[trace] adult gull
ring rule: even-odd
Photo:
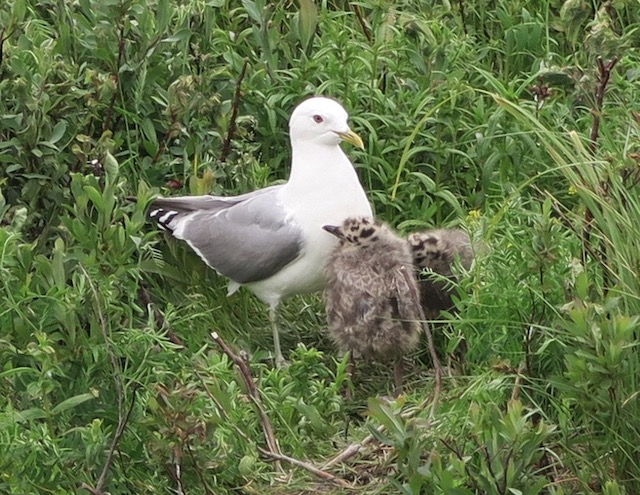
[[[149,216],[176,238],[184,240],[209,266],[230,279],[229,294],[244,285],[268,306],[274,341],[276,365],[284,362],[280,345],[277,321],[277,307],[282,300],[292,295],[323,290],[325,283],[325,265],[338,240],[323,229],[323,225],[340,225],[347,217],[356,216],[372,217],[372,210],[352,164],[340,147],[343,140],[362,148],[364,142],[347,126],[348,114],[338,102],[325,97],[312,97],[299,104],[292,114],[289,123],[292,158],[290,175],[287,182],[237,196],[201,196],[158,198],[151,203]]]

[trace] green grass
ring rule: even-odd
[[[99,484],[104,493],[243,493],[564,494],[634,494],[640,490],[637,338],[640,309],[639,195],[640,79],[640,14],[632,2],[593,4],[579,1],[329,2],[80,0],[76,2],[7,0],[0,8],[0,493],[79,493]],[[328,336],[320,297],[295,297],[282,306],[283,347],[289,351],[290,368],[273,370],[271,334],[265,308],[246,290],[226,297],[226,281],[205,267],[184,245],[167,238],[145,222],[145,207],[156,194],[235,194],[284,180],[288,174],[287,115],[303,97],[319,93],[336,97],[349,109],[353,128],[365,138],[365,151],[348,150],[378,215],[404,233],[430,226],[465,225],[481,247],[476,264],[461,281],[457,313],[435,326],[440,355],[460,353],[459,342],[466,340],[466,360],[454,376],[447,376],[437,412],[429,413],[434,379],[425,345],[409,358],[406,395],[390,403],[391,372],[379,363],[363,366],[351,385]],[[214,330],[237,351],[245,351],[281,453],[320,467],[347,445],[375,436],[360,453],[326,470],[350,486],[336,486],[284,461],[280,467],[260,452],[267,446],[260,418],[239,372],[209,336]],[[618,59],[605,86],[597,63]],[[347,385],[353,386],[353,400],[342,397]]]

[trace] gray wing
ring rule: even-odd
[[[287,211],[277,200],[278,185],[233,197],[200,196],[156,199],[151,205],[149,216],[163,228],[170,230],[176,238],[185,240],[191,247],[208,265],[237,283],[241,284],[263,280],[273,275],[300,255],[303,243],[302,230],[288,219]]]

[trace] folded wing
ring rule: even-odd
[[[303,238],[301,228],[291,220],[289,213],[278,200],[278,192],[281,186],[273,186],[239,196],[231,197],[201,196],[155,199],[150,208],[149,217],[157,222],[160,227],[170,231],[175,237],[186,241],[190,246],[208,265],[235,282],[242,284],[263,280],[273,275],[300,256],[303,248]]]

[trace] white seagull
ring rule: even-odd
[[[287,182],[237,196],[194,196],[155,199],[151,204],[149,216],[174,236],[187,242],[208,266],[230,279],[229,294],[233,293],[241,286],[245,286],[268,306],[274,341],[276,365],[284,363],[280,346],[277,322],[277,307],[282,300],[292,295],[323,290],[325,283],[325,265],[338,240],[323,229],[323,225],[340,225],[349,216],[373,217],[372,209],[351,162],[339,146],[343,140],[363,149],[363,141],[347,126],[348,114],[338,102],[325,97],[313,97],[304,101],[294,110],[289,122],[292,155],[290,176]]]

